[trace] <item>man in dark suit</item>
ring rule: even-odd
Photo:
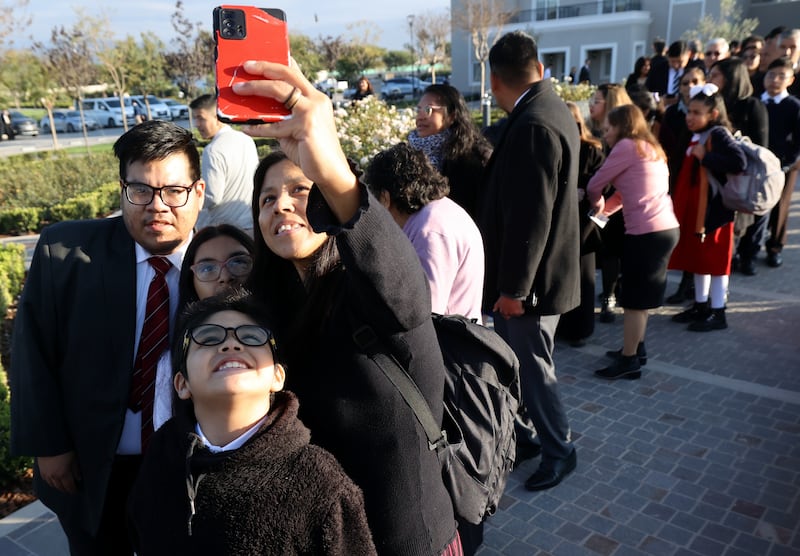
[[[528,421],[518,423],[518,453],[531,456],[541,449],[542,458],[539,468],[524,484],[530,490],[542,490],[556,485],[575,468],[576,458],[565,411],[559,398],[553,358],[554,335],[560,315],[579,304],[579,246],[577,184],[580,145],[577,127],[568,108],[556,94],[548,80],[542,80],[542,69],[535,40],[522,31],[505,34],[492,48],[489,55],[491,88],[498,105],[510,115],[487,167],[484,202],[480,212],[480,221],[485,243],[486,263],[484,311],[493,313],[495,329],[512,346],[521,363],[520,378]],[[531,421],[538,436],[535,441]]]
[[[684,41],[680,40],[672,43],[667,52],[667,64],[660,64],[651,68],[646,80],[645,85],[649,91],[658,93],[665,98],[665,105],[670,105],[675,103],[678,99],[680,80],[688,64],[690,55],[688,44]]]
[[[125,501],[139,467],[146,430],[153,431],[143,407],[131,409],[133,375],[138,347],[151,341],[141,339],[152,282],[165,283],[169,291],[168,317],[176,312],[178,276],[183,256],[204,199],[204,183],[200,178],[200,157],[190,132],[169,122],[148,121],[133,128],[119,138],[113,148],[119,160],[121,217],[61,223],[45,228],[38,242],[15,320],[11,373],[12,409],[12,452],[35,457],[35,490],[41,501],[56,513],[68,538],[72,555],[132,555],[126,528]],[[161,308],[167,302],[163,288],[159,293]],[[156,264],[149,260],[152,256],[164,257]],[[161,335],[166,338],[168,326],[161,326]],[[155,396],[170,395],[156,390]]]
[[[581,83],[591,84],[591,75],[590,68],[591,60],[587,58],[584,63],[584,64],[580,69],[578,80],[579,85]]]

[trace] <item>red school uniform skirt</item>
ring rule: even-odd
[[[693,156],[687,154],[683,162],[676,184],[673,200],[675,213],[680,225],[680,236],[679,241],[671,256],[668,268],[698,274],[705,274],[718,276],[730,274],[733,249],[733,221],[707,233],[703,241],[695,232],[699,199],[699,172],[704,171]],[[692,143],[689,149],[696,144]]]

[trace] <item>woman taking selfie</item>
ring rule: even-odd
[[[426,278],[415,251],[385,208],[372,197],[353,171],[339,145],[330,100],[303,77],[298,68],[263,62],[246,62],[247,72],[265,77],[236,86],[236,93],[267,96],[281,100],[293,112],[290,120],[248,128],[251,135],[279,138],[282,150],[266,156],[255,173],[253,203],[255,246],[254,266],[249,287],[274,311],[276,339],[285,349],[288,372],[287,387],[298,395],[301,420],[310,428],[315,443],[331,452],[365,495],[366,512],[378,553],[401,555],[462,554],[451,502],[442,482],[440,465],[415,417],[396,389],[353,338],[356,331],[367,325],[378,339],[374,349],[390,352],[407,369],[439,420],[443,411],[444,367],[430,316],[431,307]]]

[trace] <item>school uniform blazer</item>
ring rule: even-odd
[[[49,487],[35,472],[35,487],[39,499],[63,518],[93,534],[98,527],[109,476],[123,424],[129,393],[135,336],[136,306],[134,241],[128,233],[121,217],[107,219],[58,223],[45,229],[39,239],[15,319],[10,377],[11,393],[11,448],[14,455],[53,456],[72,450],[76,452],[82,478],[79,494],[68,495]]]
[[[579,227],[577,191],[580,145],[578,129],[568,108],[553,90],[548,79],[533,84],[509,115],[508,122],[488,163],[480,221],[484,239],[486,259],[484,297],[484,310],[489,312],[500,294],[522,299],[527,313],[543,315],[562,314],[579,304]]]

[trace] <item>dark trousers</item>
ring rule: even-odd
[[[569,341],[581,340],[589,337],[594,333],[595,317],[595,289],[596,273],[595,252],[581,255],[579,262],[581,298],[579,306],[562,315],[558,323],[557,334],[562,338]]]
[[[141,456],[117,456],[114,461],[108,486],[99,530],[93,535],[81,528],[75,527],[70,521],[59,518],[69,543],[70,552],[71,556],[133,556],[133,551],[127,526],[127,500],[141,464]]]
[[[737,252],[742,260],[754,259],[760,249],[764,244],[767,232],[767,228],[770,218],[770,213],[761,216],[753,215],[753,221],[745,230],[739,241],[737,248]]]
[[[573,451],[567,417],[559,396],[553,358],[554,338],[560,315],[524,315],[506,320],[498,313],[494,313],[494,326],[499,335],[510,345],[520,361],[520,382],[525,413],[516,420],[517,443],[533,443],[536,435],[542,448],[542,464],[565,458]]]
[[[797,176],[797,171],[786,173],[786,182],[779,203],[772,209],[769,219],[769,225],[770,237],[766,243],[767,252],[781,252],[784,245],[785,245],[788,231],[787,223],[792,194],[794,190],[795,183]]]

